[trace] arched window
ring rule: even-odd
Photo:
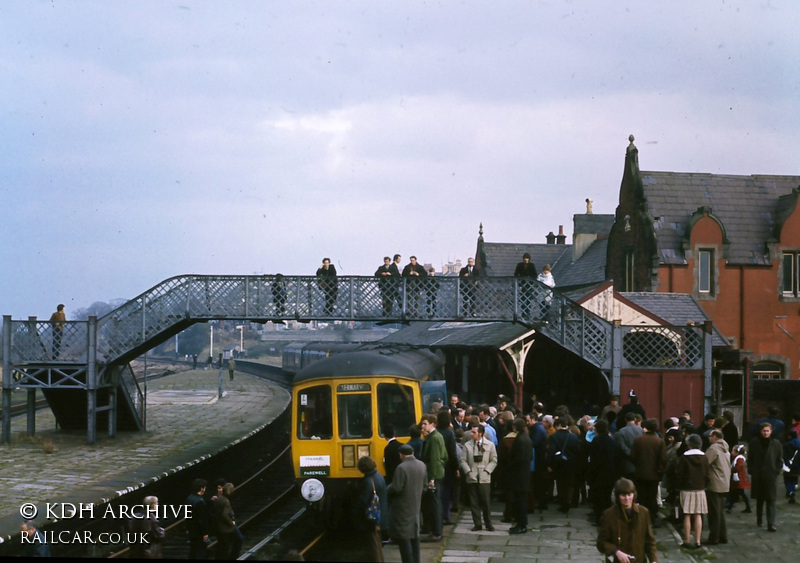
[[[783,371],[784,367],[781,363],[772,361],[763,361],[753,364],[751,373],[752,379],[783,379],[784,375]]]

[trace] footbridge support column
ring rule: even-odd
[[[516,378],[509,373],[503,360],[502,356],[499,357],[504,369],[514,385],[515,391],[514,401],[519,408],[523,408],[524,369],[527,356],[534,342],[533,338],[526,342],[523,337],[512,342],[501,348],[501,351],[505,351],[513,361],[516,372]]]
[[[10,443],[11,439],[11,396],[12,390],[11,386],[12,378],[11,355],[11,338],[12,324],[10,315],[3,315],[3,366],[2,389],[2,439],[3,443]]]
[[[612,326],[612,342],[610,394],[619,396],[621,384],[621,365],[623,353],[622,348],[622,328],[620,320],[614,320]]]
[[[86,377],[87,393],[87,439],[88,443],[93,444],[97,442],[97,389],[98,385],[97,378],[96,356],[97,352],[97,316],[90,316],[88,320],[88,327],[87,336],[88,340],[87,353],[87,373]]]

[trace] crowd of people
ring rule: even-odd
[[[725,516],[743,499],[746,513],[752,512],[748,491],[756,501],[756,524],[775,532],[778,476],[783,475],[788,502],[794,503],[800,464],[800,414],[794,416],[786,433],[775,409],[752,429],[741,434],[728,410],[721,417],[709,412],[696,427],[690,410],[661,422],[647,417],[633,390],[623,407],[615,396],[604,409],[575,419],[564,404],[548,410],[534,398],[530,412],[524,413],[505,396],[499,396],[496,404],[468,405],[452,394],[449,405],[437,404],[410,429],[409,443],[401,444],[390,427],[384,457],[385,476],[379,473],[373,460],[363,457],[365,476],[360,491],[362,511],[373,494],[385,495],[380,522],[367,522],[372,560],[382,560],[382,543],[397,542],[403,563],[419,561],[420,541],[439,541],[455,510],[470,510],[473,531],[495,530],[489,506],[492,497],[504,503],[502,522],[511,524],[508,534],[526,534],[529,514],[553,505],[564,514],[580,504],[590,505],[592,521],[598,528],[597,549],[618,562],[658,560],[653,530],[669,520],[683,527],[684,550],[728,542]],[[709,534],[703,542],[704,520]]]

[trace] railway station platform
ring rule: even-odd
[[[131,492],[221,451],[264,427],[285,411],[290,399],[289,392],[273,383],[239,372],[231,383],[227,371],[223,373],[223,397],[218,399],[219,369],[187,371],[148,381],[147,398],[147,432],[119,432],[114,439],[99,432],[96,444],[87,444],[85,431],[66,432],[55,429],[55,419],[50,409],[42,409],[36,412],[36,436],[27,437],[25,415],[12,419],[13,438],[10,444],[0,444],[0,539],[7,540],[9,535],[17,533],[23,519],[20,512],[24,503],[32,503],[40,509],[36,523],[44,523],[44,503],[100,504],[125,492]]]
[[[425,563],[479,563],[524,561],[528,563],[561,561],[592,562],[603,561],[603,555],[595,548],[596,526],[588,520],[589,510],[585,505],[571,509],[568,515],[561,514],[554,505],[544,512],[538,510],[529,516],[528,533],[520,535],[508,535],[509,524],[501,523],[503,504],[493,501],[492,508],[495,531],[471,532],[472,520],[468,507],[458,513],[453,526],[446,526],[444,539],[438,543],[422,543],[421,559]],[[659,562],[719,560],[728,563],[742,563],[756,561],[795,562],[800,544],[800,505],[787,503],[782,497],[783,487],[781,481],[778,502],[777,533],[768,533],[766,527],[756,528],[755,502],[751,499],[753,514],[741,514],[742,504],[737,504],[731,514],[726,514],[729,544],[706,546],[698,550],[681,550],[682,531],[679,535],[671,525],[666,524],[654,529],[658,548]],[[395,545],[385,545],[384,550],[385,562],[400,563],[399,551]],[[708,536],[707,528],[703,527],[703,540]]]

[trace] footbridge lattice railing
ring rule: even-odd
[[[607,376],[611,392],[619,393],[621,369],[705,370],[707,388],[710,384],[711,345],[710,326],[656,327],[631,327],[608,323],[555,290],[533,280],[507,277],[469,279],[453,277],[403,278],[343,277],[333,280],[302,276],[217,276],[187,275],[167,279],[104,316],[83,321],[68,321],[60,327],[33,317],[15,322],[9,315],[3,318],[3,435],[7,441],[10,434],[10,392],[17,388],[84,389],[89,393],[90,442],[94,441],[96,413],[107,408],[116,409],[116,392],[121,390],[123,403],[129,405],[136,418],[143,422],[145,402],[127,363],[192,324],[217,319],[265,321],[369,321],[518,322],[535,328],[538,332],[599,368]],[[115,405],[106,408],[96,404],[97,389],[111,388]]]
[[[193,323],[217,319],[265,321],[269,320],[330,321],[459,321],[478,322],[507,321],[525,323],[602,370],[655,367],[666,369],[703,369],[705,350],[703,326],[665,327],[621,327],[615,345],[614,325],[588,311],[559,292],[533,280],[509,277],[466,279],[457,277],[399,278],[384,280],[372,277],[340,277],[334,282],[315,277],[235,276],[186,275],[168,279],[97,320],[96,361],[101,364],[128,361]],[[69,321],[60,332],[48,322],[30,318],[26,321],[10,321],[10,362],[14,365],[55,362],[86,364],[89,360],[88,322]]]

